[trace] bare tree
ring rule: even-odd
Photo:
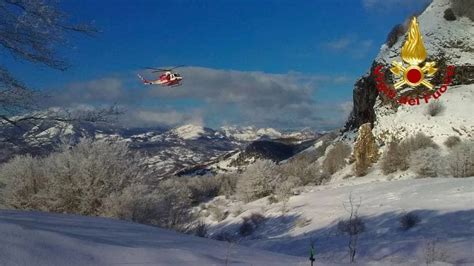
[[[350,262],[354,264],[358,245],[358,240],[361,233],[365,231],[365,224],[359,215],[359,209],[361,205],[361,201],[360,197],[358,203],[354,202],[352,192],[349,196],[349,200],[348,203],[344,203],[343,205],[346,210],[350,215],[347,220],[341,220],[338,224],[338,230],[348,235],[349,239],[348,245]]]
[[[0,53],[13,56],[17,60],[45,66],[57,70],[64,71],[69,67],[69,63],[59,55],[58,48],[67,45],[67,34],[72,32],[92,36],[98,32],[91,24],[79,23],[70,23],[68,15],[59,8],[58,1],[48,0],[0,0]],[[66,121],[81,119],[97,121],[110,114],[120,113],[114,108],[109,108],[80,115],[69,112],[58,112],[50,111],[46,113],[31,112],[40,108],[38,104],[41,94],[37,91],[30,89],[19,80],[4,66],[0,65],[0,125],[8,125],[23,129],[23,125],[37,125],[45,120]]]

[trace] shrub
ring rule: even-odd
[[[251,222],[245,220],[239,228],[239,234],[244,237],[247,236],[251,235],[255,231],[255,227],[254,226]]]
[[[191,197],[194,203],[198,203],[210,198],[212,198],[218,195],[220,191],[221,187],[221,183],[217,176],[197,176],[195,177],[191,177],[186,179],[183,185],[187,185],[191,192]],[[183,177],[181,177],[174,177],[179,179]]]
[[[208,207],[208,209],[214,219],[215,220],[219,222],[222,221],[227,218],[228,214],[228,212],[223,210],[219,204],[210,204]]]
[[[312,151],[308,151],[297,155],[286,162],[278,166],[278,172],[284,177],[288,177],[292,176],[300,179],[300,185],[306,185],[312,183],[320,183],[317,179],[318,174],[320,171],[320,166],[316,161],[320,155],[320,150],[314,150]]]
[[[323,170],[332,175],[333,174],[342,168],[346,165],[346,163],[345,159],[351,154],[351,150],[350,146],[342,142],[337,142],[333,147],[327,154],[326,157],[323,162]]]
[[[102,216],[115,217],[121,219],[142,223],[154,223],[155,219],[158,215],[156,211],[155,207],[159,201],[158,197],[150,191],[148,187],[144,185],[134,184],[121,191],[113,193],[105,199],[102,211]]]
[[[268,203],[271,204],[278,203],[279,200],[278,199],[275,195],[270,195],[267,199]]]
[[[410,165],[411,169],[421,177],[435,177],[439,176],[442,172],[441,166],[444,165],[442,158],[437,150],[433,148],[429,147],[424,149],[418,150],[412,153],[410,157]]]
[[[172,229],[179,231],[187,231],[187,224],[193,220],[193,216],[189,210],[192,206],[191,191],[178,180],[169,179],[159,183],[158,188],[152,189],[145,185],[133,185],[125,189],[120,193],[113,193],[107,200],[104,206],[103,215],[137,222],[141,223],[157,225],[161,227]]]
[[[232,215],[235,217],[239,216],[240,214],[244,212],[243,207],[242,209],[241,205],[238,205],[234,210],[233,208]]]
[[[456,17],[452,9],[453,8],[449,8],[444,11],[444,16],[442,17],[448,21],[452,21],[456,20]]]
[[[417,134],[413,136],[406,139],[400,143],[400,147],[403,151],[414,152],[414,151],[430,147],[434,148],[438,148],[438,146],[432,139],[421,132],[418,132]]]
[[[236,193],[236,189],[238,177],[238,175],[233,173],[227,173],[225,174],[217,174],[216,179],[220,181],[219,195],[223,195],[227,198],[228,198]]]
[[[340,220],[338,223],[337,227],[340,232],[345,233],[349,235],[356,235],[361,233],[365,231],[366,229],[365,223],[362,219],[362,218],[357,216],[357,217],[352,218],[352,220],[346,219],[348,220]]]
[[[438,115],[439,114],[444,111],[445,107],[444,106],[441,102],[437,101],[431,101],[427,106],[427,114],[433,117]]]
[[[5,204],[18,209],[26,209],[49,210],[43,207],[46,196],[45,191],[48,179],[44,173],[41,160],[32,157],[28,155],[29,156],[18,156],[14,158],[7,163],[3,164],[0,170],[0,180],[5,183]]]
[[[448,137],[444,143],[448,148],[452,148],[461,142],[461,139],[457,136],[452,136]]]
[[[455,146],[450,152],[448,156],[449,165],[449,169],[452,176],[457,177],[467,177],[474,176],[474,141],[465,141],[467,142],[462,142]]]
[[[198,222],[193,229],[192,233],[197,236],[200,237],[206,237],[208,233],[208,227],[205,223],[201,222]]]
[[[323,183],[329,177],[321,175],[322,170],[318,162],[312,162],[308,164],[304,164],[299,161],[292,161],[292,160],[284,164],[279,165],[278,170],[282,177],[289,177],[291,176],[299,178],[301,185],[309,185],[307,184],[319,185]]]
[[[275,165],[272,161],[268,160],[257,160],[255,163],[247,167],[247,168],[241,175],[237,182],[237,193],[241,199],[247,202],[267,196],[273,193],[278,177]]]
[[[309,185],[307,184],[317,185],[321,185],[326,183],[331,179],[331,175],[327,172],[321,169],[321,168],[318,163],[314,163],[314,164],[308,167],[308,171],[311,171],[311,175],[312,177],[307,183],[303,183],[303,185]]]
[[[265,221],[265,217],[262,215],[258,213],[253,213],[249,216],[243,218],[243,222],[241,226],[239,228],[239,234],[244,237],[253,234],[256,229]]]
[[[403,168],[403,160],[404,162],[403,154],[400,150],[398,143],[394,142],[390,142],[388,145],[386,152],[385,151],[383,158],[382,156],[381,168],[384,174],[387,174],[395,172],[399,169]]]
[[[432,139],[421,132],[418,132],[416,135],[409,137],[404,140],[399,144],[398,151],[400,155],[400,160],[398,160],[399,166],[398,166],[400,170],[407,170],[410,165],[410,155],[415,151],[431,147],[437,150],[438,146]]]
[[[277,197],[277,199],[283,201],[287,201],[292,194],[293,196],[293,189],[299,186],[300,184],[300,179],[292,176],[282,182],[277,186],[276,185],[275,193]]]
[[[193,218],[190,212],[190,208],[192,207],[191,192],[188,188],[184,186],[178,181],[173,179],[169,179],[161,182],[156,190],[153,194],[157,193],[159,195],[160,199],[158,206],[156,206],[157,211],[160,216],[157,224],[162,227],[175,229],[180,231],[183,230],[185,225]]]
[[[400,228],[405,231],[406,231],[416,226],[421,220],[419,217],[419,216],[412,212],[408,212],[410,213],[406,213],[401,216],[399,221],[400,225]]]

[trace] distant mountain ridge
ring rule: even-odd
[[[48,121],[39,126],[32,126],[25,131],[17,141],[11,142],[4,141],[1,145],[0,162],[4,162],[18,154],[29,154],[43,156],[55,150],[61,142],[72,145],[79,142],[83,138],[91,138],[101,141],[118,141],[128,143],[132,149],[141,152],[146,158],[146,163],[158,178],[185,172],[197,166],[208,165],[229,155],[245,150],[247,146],[256,146],[261,141],[265,141],[269,147],[298,145],[302,142],[317,138],[321,135],[314,131],[309,130],[281,132],[272,128],[239,127],[235,126],[213,129],[198,125],[188,124],[172,128],[124,128],[105,123]],[[17,135],[21,132],[10,127],[2,126],[0,130],[0,136]],[[269,159],[281,158],[276,149],[269,148],[270,152],[262,156]]]

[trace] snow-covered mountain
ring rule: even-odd
[[[280,138],[282,135],[282,133],[272,128],[263,128],[259,129],[254,127],[249,126],[245,127],[228,126],[224,126],[220,128],[226,136],[236,138],[234,139],[245,141],[250,141],[255,140],[261,138]]]
[[[231,126],[224,126],[219,129],[221,130],[225,136],[238,140],[243,141],[252,141],[266,139],[289,139],[293,138],[295,139],[304,141],[305,140],[319,137],[322,134],[320,133],[308,128],[306,128],[299,130],[290,130],[280,131],[273,128],[258,128],[250,126],[243,127]]]

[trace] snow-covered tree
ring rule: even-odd
[[[271,194],[274,190],[275,185],[277,180],[279,176],[276,170],[275,164],[270,160],[257,160],[256,162],[248,166],[246,170],[241,174],[237,183],[237,192],[240,197],[245,201],[249,201],[267,196]]]
[[[410,162],[410,168],[415,172],[421,177],[436,177],[440,175],[444,172],[443,170],[444,162],[442,157],[437,149],[430,147],[424,149],[418,150],[412,153],[409,158]]]
[[[450,173],[455,177],[467,177],[474,176],[474,141],[465,141],[467,142],[462,142],[452,148],[448,157],[448,161]]]
[[[0,180],[5,180],[6,186],[6,202],[14,208],[29,208],[59,212],[76,213],[91,215],[100,215],[104,199],[113,193],[119,192],[133,183],[141,181],[145,174],[138,157],[129,151],[128,146],[124,143],[95,142],[90,140],[84,140],[76,146],[71,148],[64,145],[61,151],[44,158],[19,157],[3,165],[0,169]]]
[[[406,170],[404,154],[401,150],[398,143],[396,142],[390,142],[388,145],[387,149],[382,157],[381,168],[384,174],[387,174],[395,172],[400,169],[401,170]]]

